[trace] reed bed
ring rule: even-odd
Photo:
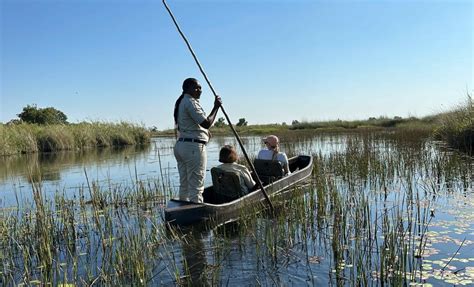
[[[430,224],[435,215],[434,204],[435,198],[472,189],[472,161],[463,161],[462,156],[436,151],[430,142],[419,140],[416,145],[407,145],[403,149],[397,148],[400,135],[390,135],[383,145],[374,145],[380,135],[371,133],[350,138],[344,151],[325,156],[315,153],[315,167],[313,181],[305,196],[287,202],[283,212],[268,221],[253,219],[249,222],[258,222],[251,232],[264,243],[262,257],[279,259],[284,261],[276,264],[281,268],[293,260],[296,253],[300,256],[295,264],[304,266],[305,273],[299,279],[311,285],[321,283],[313,273],[311,265],[328,264],[329,282],[335,285],[365,286],[370,285],[386,285],[393,286],[422,284],[439,273],[441,269],[426,269],[425,259],[429,258]],[[456,282],[461,285],[471,284],[473,277],[465,272]],[[291,278],[284,274],[278,279],[265,280],[262,285],[273,284],[279,280],[286,282]],[[260,241],[256,240],[255,249],[261,250]],[[454,276],[448,272],[445,276]],[[456,188],[454,182],[460,185]]]
[[[313,151],[314,167],[312,178],[307,182],[291,189],[292,198],[274,197],[275,214],[259,210],[243,210],[239,220],[223,225],[209,221],[209,226],[181,229],[168,226],[162,221],[162,208],[172,192],[164,190],[162,181],[143,182],[137,179],[132,188],[104,186],[89,181],[72,197],[57,191],[53,199],[44,196],[40,183],[35,182],[34,199],[29,208],[0,210],[0,285],[55,285],[64,284],[87,285],[153,285],[208,286],[241,284],[248,285],[277,285],[402,286],[421,284],[448,284],[467,285],[473,282],[469,258],[459,258],[466,248],[472,248],[472,240],[456,241],[450,250],[435,250],[432,243],[442,240],[434,234],[441,201],[448,197],[472,195],[473,171],[472,160],[457,153],[441,149],[428,139],[428,135],[395,132],[356,132],[347,136],[328,135],[322,140],[311,135],[300,134],[285,142],[283,147],[290,155],[308,151],[314,145],[330,144],[333,148],[330,152]],[[449,269],[457,258],[458,269]],[[447,266],[435,267],[434,262],[441,262]]]
[[[90,148],[101,147],[133,145],[139,145],[148,144],[150,140],[150,135],[148,130],[141,126],[124,122],[116,123],[88,122],[64,125],[47,125],[25,124],[0,125],[0,156],[25,153],[44,152],[50,152],[66,150],[81,150]]]
[[[439,125],[435,131],[435,137],[446,142],[450,145],[450,146],[464,151],[471,155],[474,155],[474,103],[471,94],[468,93],[466,102],[460,105],[454,109],[439,116]]]
[[[132,283],[139,285],[147,285],[149,280],[168,270],[163,269],[160,258],[166,258],[166,242],[171,240],[173,234],[168,232],[162,222],[159,209],[167,199],[158,187],[160,183],[143,182],[137,181],[133,188],[103,190],[96,182],[87,183],[73,198],[68,198],[64,192],[57,192],[53,198],[48,198],[43,194],[41,183],[33,182],[34,199],[30,206],[15,210],[2,210],[1,216],[3,220],[0,229],[0,240],[1,260],[0,281],[1,285],[54,285],[71,283],[81,285],[120,285]]]

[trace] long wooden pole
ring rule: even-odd
[[[250,159],[240,138],[232,123],[223,106],[221,104],[221,109],[229,125],[240,146],[247,161],[252,171],[256,176],[258,184],[267,201],[270,208],[273,212],[273,205],[265,190],[263,185],[257,173],[253,164]],[[195,61],[211,90],[215,97],[217,97],[217,94],[207,76],[200,63],[189,42],[186,37],[182,31],[173,14],[165,0],[162,0],[164,5],[176,27],[179,33],[185,42]]]

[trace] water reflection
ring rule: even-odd
[[[207,264],[206,257],[206,253],[204,247],[203,239],[200,232],[189,231],[186,235],[182,242],[182,248],[183,256],[186,262],[183,265],[183,273],[189,286],[210,286],[207,280],[206,268]]]
[[[291,156],[299,153],[316,155],[312,180],[301,196],[281,203],[281,210],[270,215],[261,213],[239,222],[223,225],[206,232],[192,230],[182,235],[161,237],[162,226],[160,217],[154,213],[138,213],[135,221],[135,208],[112,208],[105,212],[94,213],[107,224],[95,224],[85,212],[78,225],[70,224],[80,230],[74,237],[79,248],[70,261],[79,263],[78,280],[100,276],[115,250],[136,251],[129,247],[131,242],[136,242],[134,248],[139,249],[137,263],[144,263],[149,285],[211,286],[220,285],[246,286],[251,285],[276,286],[410,285],[414,283],[447,286],[456,278],[467,285],[472,283],[473,222],[472,161],[441,151],[425,141],[403,145],[395,140],[393,135],[380,133],[331,136],[293,134],[291,138],[282,136],[282,149]],[[46,183],[59,182],[70,184],[77,178],[77,182],[84,182],[83,169],[96,178],[107,177],[116,183],[127,177],[148,177],[169,179],[167,186],[177,182],[173,152],[174,138],[156,138],[148,149],[98,156],[96,160],[81,164],[74,160],[64,163],[57,159],[36,161],[43,172],[57,170],[60,180],[47,180]],[[5,220],[9,225],[7,237],[12,239],[0,253],[0,259],[14,265],[0,280],[12,280],[7,282],[22,282],[23,272],[14,272],[25,266],[21,260],[29,260],[17,254],[18,250],[35,250],[30,240],[22,240],[23,232],[39,224],[27,212],[22,225],[12,220]],[[217,163],[217,152],[222,144],[236,144],[234,137],[213,138],[209,146],[209,168]],[[261,147],[260,136],[243,138],[248,151],[251,156]],[[144,281],[131,281],[130,277],[118,275],[117,285],[141,285]],[[56,235],[54,250],[67,250],[67,241]],[[60,219],[53,224],[54,234],[60,234],[64,220]],[[53,262],[66,262],[56,252]],[[117,274],[111,265],[104,274]],[[421,245],[424,249],[422,259],[418,249]],[[112,285],[111,281],[101,281],[102,285]],[[392,269],[404,278],[393,276]],[[7,180],[4,186],[13,182]],[[107,236],[99,237],[105,231]],[[7,253],[10,249],[17,253]]]
[[[239,261],[241,254],[239,250],[234,250],[232,244],[219,251],[218,249],[206,250],[206,243],[213,245],[208,242],[233,242],[241,240],[246,232],[245,227],[241,225],[239,221],[235,221],[216,226],[201,225],[180,229],[183,233],[181,241],[181,249],[184,260],[182,268],[182,278],[185,284],[191,286],[214,286],[216,282],[214,282],[216,276],[215,272],[220,272],[219,268],[220,263],[224,258],[218,259],[219,256],[212,258],[207,258],[207,252],[221,252],[227,259]]]
[[[224,224],[220,225],[213,229],[213,236],[229,239],[235,239],[242,235],[245,229],[241,224],[239,221],[234,221]],[[261,213],[265,215],[266,212]]]
[[[144,168],[135,169],[139,165],[148,162],[147,156],[152,149],[152,146],[131,146],[122,148],[105,148],[76,152],[37,153],[33,154],[9,156],[0,158],[0,203],[3,197],[3,205],[9,206],[14,193],[21,192],[27,197],[31,193],[29,185],[34,182],[42,182],[44,188],[50,191],[54,191],[66,189],[73,189],[82,185],[86,182],[85,173],[86,171],[93,180],[104,180],[113,178],[114,180],[121,181],[135,177],[135,170],[142,172]],[[150,169],[155,165],[151,162]],[[147,169],[151,174],[152,170]]]
[[[0,158],[0,182],[5,181],[17,177],[23,177],[25,180],[29,178],[29,172],[42,175],[42,181],[52,181],[61,179],[61,173],[65,173],[68,167],[75,166],[82,166],[99,165],[105,162],[115,162],[115,163],[132,160],[135,156],[145,152],[150,152],[151,146],[128,146],[121,148],[103,148],[77,152],[34,153],[33,154],[9,156]]]
[[[88,179],[108,188],[115,186],[126,188],[134,184],[137,180],[157,180],[161,182],[160,186],[173,195],[177,193],[179,180],[173,150],[175,139],[171,137],[152,138],[152,144],[145,147],[132,146],[118,149],[114,148],[93,149],[79,152],[65,152],[21,155],[4,157],[0,157],[0,207],[16,205],[15,197],[19,194],[25,199],[31,199],[31,190],[30,185],[32,181],[42,181],[42,186],[46,193],[52,196],[56,191],[66,191],[66,194],[75,195],[77,189],[86,185],[86,172]],[[346,143],[348,136],[344,135],[316,135],[309,133],[302,133],[294,132],[289,135],[279,135],[281,139],[281,149],[289,156],[301,154],[311,154],[315,152],[328,153],[335,150],[342,150]],[[213,137],[207,146],[208,156],[207,174],[205,180],[206,186],[211,184],[210,168],[219,164],[218,159],[219,149],[227,143],[236,146],[243,162],[242,152],[235,137],[230,135]],[[250,158],[254,158],[262,146],[261,136],[241,136],[242,141]]]

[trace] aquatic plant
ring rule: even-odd
[[[84,173],[85,183],[74,193],[64,190],[44,191],[41,182],[41,175],[30,178],[35,197],[17,207],[0,209],[0,285],[57,285],[64,284],[87,285],[225,285],[230,284],[271,285],[306,285],[391,286],[405,286],[419,284],[445,284],[468,285],[474,281],[473,261],[468,252],[474,243],[472,236],[474,203],[472,199],[473,177],[472,159],[446,149],[429,140],[429,132],[421,134],[398,130],[381,132],[367,131],[357,133],[316,135],[298,132],[282,141],[282,149],[290,154],[311,153],[314,160],[313,173],[311,179],[272,199],[275,207],[274,213],[259,209],[243,209],[234,222],[223,224],[217,220],[204,226],[188,229],[175,227],[163,222],[162,213],[164,205],[173,194],[168,172],[157,175],[158,179],[140,180],[136,169],[130,186],[89,180],[88,172]],[[257,138],[245,144],[261,146]]]

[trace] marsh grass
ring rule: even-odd
[[[271,213],[256,209],[243,209],[237,221],[210,230],[206,228],[186,230],[170,226],[162,221],[162,209],[168,196],[161,181],[143,182],[136,178],[132,188],[89,182],[85,173],[86,183],[74,197],[58,190],[53,198],[44,196],[40,182],[34,181],[34,201],[23,209],[1,210],[0,215],[0,283],[4,285],[32,284],[123,285],[226,285],[230,284],[271,285],[295,284],[353,286],[404,286],[429,282],[442,283],[444,279],[435,279],[434,275],[448,270],[426,269],[426,262],[432,254],[430,231],[435,220],[437,199],[452,195],[472,192],[472,162],[461,155],[440,149],[427,139],[429,134],[366,131],[345,137],[327,135],[326,140],[336,147],[330,153],[314,152],[313,174],[309,181],[292,188],[288,194],[297,195],[292,197],[272,197],[277,212]],[[295,155],[311,148],[307,138],[300,134],[294,139],[294,147],[288,137],[284,148]],[[450,259],[458,254],[457,247],[451,250]],[[466,274],[461,270],[456,274]]]
[[[39,128],[36,126],[23,124],[19,125],[8,126],[0,123],[0,155],[8,155],[20,153],[30,153],[38,151],[38,147],[35,134],[37,133]]]
[[[314,121],[294,121],[291,125],[285,123],[263,124],[259,124],[235,127],[238,133],[244,135],[253,135],[284,134],[290,131],[301,131],[321,134],[332,133],[364,132],[364,130],[375,131],[389,131],[395,129],[412,133],[416,132],[427,133],[455,148],[460,149],[472,155],[473,151],[474,134],[474,107],[471,93],[467,93],[467,100],[450,111],[427,116],[420,118],[412,117],[404,118],[396,116],[392,118],[383,116],[377,118],[372,117],[367,120],[350,120]],[[227,126],[220,127],[212,127],[212,132],[216,135],[231,135],[231,129]],[[174,130],[154,131],[153,136],[170,136],[174,135]]]
[[[371,118],[367,120],[343,120],[321,121],[308,121],[296,122],[290,125],[285,123],[262,124],[258,124],[243,126],[233,126],[240,135],[262,135],[286,133],[290,131],[303,131],[307,132],[311,131],[317,133],[345,133],[353,131],[368,130],[380,130],[398,128],[419,129],[423,129],[431,131],[434,129],[436,123],[431,117],[419,118],[414,117],[406,118],[397,117],[391,118],[382,116],[378,118]],[[231,135],[231,129],[227,126],[217,127],[213,126],[211,130],[214,135]],[[170,129],[168,130],[158,131],[153,133],[154,136],[174,136],[174,131]]]
[[[146,285],[149,279],[158,275],[153,267],[156,261],[150,265],[148,259],[158,257],[157,252],[170,236],[164,229],[158,210],[164,203],[164,194],[157,188],[159,184],[136,182],[135,187],[131,189],[115,189],[103,190],[95,181],[78,191],[78,198],[68,198],[64,192],[57,192],[53,198],[44,197],[40,182],[32,181],[34,199],[30,207],[2,215],[0,244],[2,252],[2,270],[0,276],[3,285],[23,284],[27,285],[38,284],[51,284],[66,283],[112,285],[134,282],[139,285]],[[159,256],[166,256],[165,252],[160,252]]]
[[[311,122],[303,122],[291,125],[290,128],[295,130],[302,129],[349,129],[364,128],[377,127],[384,128],[395,127],[401,124],[417,120],[418,119],[413,118],[405,119],[398,117],[393,118],[383,117],[377,118],[372,118],[368,120],[356,120],[352,121],[342,120],[329,121]]]
[[[287,280],[297,275],[305,282],[314,282],[313,267],[319,264],[329,264],[329,280],[331,284],[356,286],[379,285],[397,286],[423,283],[438,270],[423,270],[423,260],[429,256],[428,234],[434,217],[433,202],[440,196],[472,189],[472,163],[461,160],[462,156],[437,151],[427,140],[428,131],[423,137],[412,138],[410,134],[391,134],[365,133],[354,136],[347,141],[345,149],[328,155],[314,154],[314,171],[310,189],[304,196],[296,197],[279,206],[281,210],[268,220],[261,220],[261,216],[242,217],[240,224],[247,235],[255,239],[254,247],[257,252],[258,262],[264,262],[268,270],[286,268],[293,264],[304,267],[305,273],[290,276],[267,274],[268,279],[259,279],[258,284],[278,284],[279,280]],[[457,181],[458,186],[452,186]]]
[[[435,137],[446,142],[453,147],[464,151],[471,155],[474,153],[474,104],[471,93],[470,95],[468,92],[466,102],[453,109],[452,111],[446,112],[440,115],[438,121],[439,121],[439,125],[435,131]]]
[[[59,125],[46,125],[24,124],[0,125],[0,155],[10,155],[23,153],[42,152],[50,152],[66,150],[83,150],[88,148],[148,144],[150,140],[150,134],[144,127],[125,122],[115,123],[87,122],[77,124]]]

